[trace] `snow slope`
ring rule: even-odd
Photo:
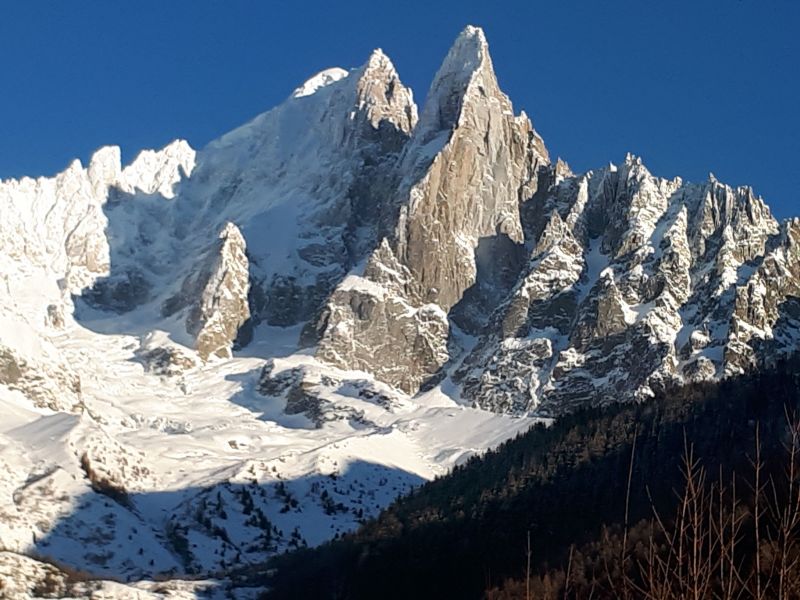
[[[95,574],[136,579],[162,574],[219,573],[234,563],[259,562],[269,555],[298,545],[317,544],[352,528],[412,486],[446,472],[452,466],[531,425],[532,420],[506,417],[461,406],[437,390],[415,400],[372,381],[367,374],[334,370],[301,353],[275,359],[281,368],[308,368],[337,383],[324,386],[323,397],[336,406],[338,418],[317,427],[304,414],[285,415],[285,400],[263,396],[256,391],[265,356],[278,356],[292,350],[299,330],[263,330],[246,355],[187,370],[175,378],[148,373],[136,354],[142,340],[138,336],[98,334],[72,321],[49,341],[81,376],[84,411],[73,414],[35,407],[21,393],[0,386],[0,406],[5,416],[0,431],[0,464],[5,473],[0,490],[0,543],[5,550],[49,557]],[[90,469],[109,482],[110,493],[91,481]],[[180,536],[188,539],[188,550],[182,554],[175,546]],[[380,403],[361,393],[366,389],[380,392]]]

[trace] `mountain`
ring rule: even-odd
[[[484,408],[517,412],[534,409],[538,414],[557,415],[581,406],[648,397],[666,385],[724,378],[772,363],[795,350],[798,341],[797,298],[799,221],[777,224],[766,205],[747,188],[732,189],[710,177],[708,183],[694,184],[652,177],[639,159],[629,155],[620,167],[612,166],[576,177],[555,166],[546,195],[530,204],[528,225],[534,245],[511,292],[498,305],[468,357],[458,366],[455,377],[462,384],[463,395]]]
[[[315,327],[320,337],[318,357],[337,366],[358,368],[372,373],[376,378],[411,394],[441,375],[449,357],[450,324],[448,314],[476,282],[476,249],[481,239],[498,237],[519,244],[524,243],[519,204],[536,187],[538,168],[548,160],[545,148],[526,116],[514,116],[509,100],[499,89],[482,30],[467,27],[453,46],[435,77],[419,121],[397,163],[401,176],[391,204],[396,212],[393,227],[360,269],[353,273],[334,291]],[[505,257],[499,252],[488,260],[499,264]]]
[[[589,406],[644,399],[676,384],[714,381],[774,364],[793,352],[800,337],[800,220],[778,223],[750,188],[729,188],[712,177],[701,185],[657,178],[636,158],[577,175],[562,160],[552,161],[541,137],[499,87],[483,31],[469,26],[456,39],[432,82],[421,112],[387,56],[376,49],[359,69],[326,69],[295,89],[285,102],[195,152],[184,140],[142,154],[123,168],[118,147],[98,149],[85,168],[78,160],[53,178],[0,181],[0,403],[8,417],[0,428],[0,460],[8,474],[0,492],[0,547],[102,575],[131,580],[155,577],[226,576],[233,565],[256,564],[285,550],[322,542],[357,527],[399,495],[540,422]]]

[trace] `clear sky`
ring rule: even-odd
[[[354,67],[363,63],[372,49],[379,46],[393,59],[402,78],[422,101],[432,76],[456,35],[468,23],[485,28],[500,83],[518,109],[526,109],[553,155],[562,156],[577,172],[622,160],[627,150],[640,155],[655,174],[703,181],[710,170],[725,183],[752,185],[771,205],[778,216],[800,215],[800,0],[547,0],[489,1],[453,0],[205,1],[166,0],[51,2],[28,0],[0,5],[0,177],[52,174],[64,168],[74,156],[85,160],[100,145],[119,144],[126,162],[141,148],[160,147],[177,137],[186,138],[196,148],[283,100],[296,86],[321,69],[333,66]]]

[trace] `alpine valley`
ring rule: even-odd
[[[26,598],[29,590],[47,583],[63,594],[142,598],[213,596],[256,597],[262,590],[236,577],[289,550],[318,545],[358,528],[401,495],[538,424],[584,409],[650,399],[675,386],[712,383],[771,367],[788,358],[800,341],[800,218],[779,223],[750,188],[656,177],[636,155],[579,175],[551,156],[526,113],[517,114],[498,84],[483,31],[469,26],[456,38],[419,109],[387,56],[377,49],[355,70],[323,70],[296,89],[285,102],[196,151],[181,139],[121,166],[119,147],[101,147],[84,167],[77,159],[56,177],[0,181],[0,579],[7,597]]]

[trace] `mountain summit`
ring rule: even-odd
[[[539,421],[586,406],[646,398],[670,383],[716,380],[773,363],[796,349],[800,336],[800,220],[778,223],[750,188],[731,188],[712,178],[700,184],[654,177],[637,156],[577,175],[562,160],[552,161],[539,133],[500,89],[482,29],[468,26],[457,38],[434,78],[421,111],[387,55],[376,49],[359,69],[326,69],[296,88],[283,103],[196,151],[183,140],[141,155],[123,169],[118,147],[100,148],[85,169],[77,160],[56,177],[0,181],[0,405],[8,420],[0,429],[0,465],[9,474],[0,487],[2,547],[126,579],[213,573],[346,532],[420,481],[432,478]],[[94,534],[102,518],[118,523],[111,537]]]

